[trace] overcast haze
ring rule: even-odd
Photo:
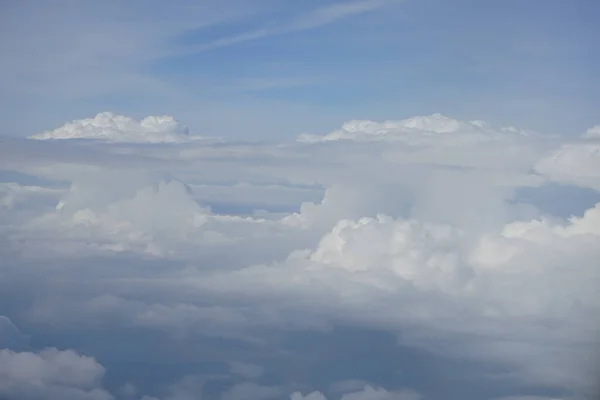
[[[293,1],[274,0],[136,1],[30,1],[0,1],[0,341],[0,400],[580,400],[597,398],[600,355],[600,109],[598,1],[435,0]]]

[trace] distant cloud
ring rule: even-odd
[[[600,138],[600,125],[597,125],[591,128],[590,128],[585,132],[584,137],[589,138]]]
[[[535,134],[534,132],[530,132],[510,127],[495,129],[482,121],[472,121],[462,122],[437,113],[427,116],[420,116],[398,121],[386,121],[382,123],[366,120],[355,120],[346,122],[340,129],[322,136],[317,135],[303,134],[298,137],[299,142],[322,142],[340,140],[369,141],[407,141],[414,142],[427,141],[431,134],[440,135],[450,135],[448,139],[455,142],[457,139],[479,141],[505,139],[510,136],[525,136]],[[436,142],[442,141],[441,137],[436,137],[429,140]]]
[[[261,366],[253,364],[238,362],[233,362],[230,364],[231,372],[244,378],[249,379],[256,379],[263,375],[264,370]]]
[[[462,121],[439,114],[387,121],[353,120],[308,142],[225,142],[187,141],[147,146],[131,140],[151,133],[186,135],[173,118],[138,121],[108,113],[99,117],[73,123],[57,133],[68,137],[123,136],[128,140],[13,140],[0,147],[4,205],[0,210],[0,249],[8,261],[1,265],[2,314],[15,316],[41,332],[81,332],[82,349],[98,349],[98,360],[119,360],[122,354],[148,366],[114,384],[118,387],[131,383],[138,391],[165,400],[194,399],[206,393],[229,400],[290,397],[294,400],[415,399],[431,390],[406,382],[373,382],[360,364],[371,348],[381,352],[406,348],[481,368],[481,374],[452,370],[460,379],[486,381],[489,370],[506,371],[507,393],[520,393],[521,387],[589,394],[595,376],[593,347],[598,344],[597,285],[600,250],[600,188],[597,184],[595,139],[547,136],[514,128],[495,128],[481,121]],[[4,387],[5,393],[34,390],[25,382],[34,374],[44,382],[44,394],[66,389],[111,399],[100,382],[104,369],[93,358],[71,351],[32,349],[26,353],[3,352],[7,365],[35,364],[34,372],[12,368],[2,372],[14,385]],[[559,182],[557,201],[564,201],[572,218],[548,214],[533,200],[520,195],[520,189],[534,191]],[[338,347],[331,342],[342,326],[367,332],[360,354],[354,345]],[[156,365],[178,365],[149,391],[134,378],[155,372]],[[568,202],[579,185],[592,191],[591,201],[583,205]],[[0,318],[0,334],[17,335],[10,320]],[[55,364],[80,366],[77,373],[53,373]],[[282,193],[291,193],[285,209],[274,207]],[[341,352],[343,361],[357,355],[358,363],[335,364]],[[390,338],[389,347],[379,347],[378,333]],[[102,345],[89,332],[103,332]],[[419,394],[401,388],[415,388]]]
[[[73,121],[53,130],[31,136],[31,139],[47,140],[52,139],[91,139],[115,142],[134,142],[163,143],[189,141],[191,139],[188,128],[170,116],[153,116],[147,117],[138,122],[131,118],[109,112],[98,113],[94,118]]]
[[[241,383],[236,385],[221,394],[221,400],[265,400],[282,398],[281,397],[283,393],[281,388],[277,387],[263,386],[253,383],[246,382],[248,383]]]
[[[13,399],[34,400],[51,400],[59,398],[77,400],[114,400],[113,396],[101,387],[101,380],[106,370],[92,357],[82,356],[70,350],[61,351],[50,348],[37,353],[27,352],[15,352],[5,349],[0,351],[0,397]]]

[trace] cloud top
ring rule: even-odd
[[[509,135],[527,135],[532,133],[511,127],[494,129],[483,121],[476,120],[463,122],[438,113],[425,116],[418,116],[402,120],[391,120],[383,122],[377,122],[369,120],[354,120],[344,123],[341,128],[325,135],[302,134],[296,139],[301,142],[321,142],[342,140],[365,141],[395,141],[410,140],[415,133],[420,136],[459,135],[466,135],[485,139],[496,138]]]
[[[132,142],[165,143],[185,142],[190,140],[189,129],[171,116],[149,116],[139,121],[132,118],[109,112],[102,112],[91,118],[76,120],[69,122],[58,128],[31,136],[31,139],[45,140],[52,139],[92,139],[113,142]]]

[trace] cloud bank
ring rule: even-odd
[[[246,143],[164,139],[188,133],[170,118],[137,121],[108,113],[73,123],[50,133],[46,137],[103,137],[103,141],[13,139],[0,148],[1,172],[0,245],[6,260],[0,267],[0,342],[4,369],[0,368],[0,395],[16,398],[130,399],[369,399],[560,398],[594,395],[597,372],[600,304],[596,291],[600,276],[600,190],[595,137],[567,138],[508,128],[494,128],[481,121],[460,121],[438,114],[388,122],[350,121],[331,134],[303,136],[289,143]],[[139,146],[138,141],[156,141],[156,146]]]
[[[132,118],[108,112],[102,112],[91,118],[72,121],[58,128],[31,136],[32,139],[44,140],[53,139],[91,139],[115,142],[170,143],[185,142],[193,139],[189,135],[189,129],[171,116],[150,116],[138,121]]]

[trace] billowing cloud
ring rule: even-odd
[[[566,144],[562,146],[553,153],[542,159],[535,165],[535,169],[542,174],[557,182],[572,184],[600,191],[600,144],[591,141],[580,143]]]
[[[419,116],[403,120],[379,122],[367,120],[355,120],[347,122],[339,129],[323,136],[303,134],[298,137],[299,142],[321,142],[343,140],[366,141],[402,141],[418,144],[425,143],[435,140],[441,141],[445,144],[450,144],[450,140],[457,145],[464,145],[464,141],[482,141],[498,139],[503,137],[532,135],[535,133],[510,127],[503,128],[496,130],[484,122],[479,120],[463,122],[450,118],[438,113],[427,116]]]
[[[91,118],[72,121],[58,128],[31,136],[32,139],[46,140],[51,139],[93,139],[114,142],[170,143],[175,142],[185,142],[195,138],[189,135],[188,128],[170,116],[149,116],[140,121],[110,112],[102,112]]]
[[[101,380],[105,372],[104,368],[92,357],[80,355],[71,350],[62,351],[52,348],[37,353],[25,352],[14,352],[5,349],[0,351],[0,397],[28,400],[48,400],[58,398],[72,400],[111,400],[115,398],[101,387]]]
[[[400,121],[377,122],[351,121],[338,131],[322,137],[300,138],[313,143],[210,143],[199,141],[147,147],[110,138],[107,143],[70,141],[10,143],[1,167],[6,169],[0,207],[0,244],[7,261],[0,268],[0,312],[28,326],[33,336],[72,342],[72,332],[81,332],[78,351],[100,358],[119,388],[127,384],[159,399],[229,398],[280,398],[292,392],[291,399],[418,399],[406,386],[435,399],[444,389],[410,380],[402,355],[384,363],[390,375],[377,382],[369,372],[386,355],[401,348],[471,367],[442,369],[440,381],[455,373],[472,385],[501,385],[503,390],[481,389],[482,399],[524,393],[521,388],[557,393],[558,398],[592,393],[600,310],[596,288],[600,271],[600,196],[581,204],[570,200],[578,185],[598,191],[595,138],[574,141],[510,128],[497,130],[480,121],[463,122],[437,114]],[[532,195],[555,183],[567,216],[548,213]],[[361,344],[339,348],[326,341],[351,329],[365,331]],[[104,393],[98,379],[85,387],[55,382],[52,374],[45,387],[72,385],[85,395]],[[132,132],[145,124],[111,117],[118,132]],[[43,358],[40,348],[28,353],[7,353],[9,357]],[[147,367],[131,372],[119,366],[133,359]],[[147,380],[165,365],[173,366],[172,375]],[[392,338],[389,347],[380,347],[379,333]],[[68,360],[77,357],[92,365],[90,358],[69,352]],[[105,354],[118,367],[112,369],[100,357]],[[92,128],[70,125],[73,130],[100,132]],[[167,122],[161,133],[178,131]],[[100,343],[96,331],[111,339]],[[5,320],[4,330],[15,333]]]

